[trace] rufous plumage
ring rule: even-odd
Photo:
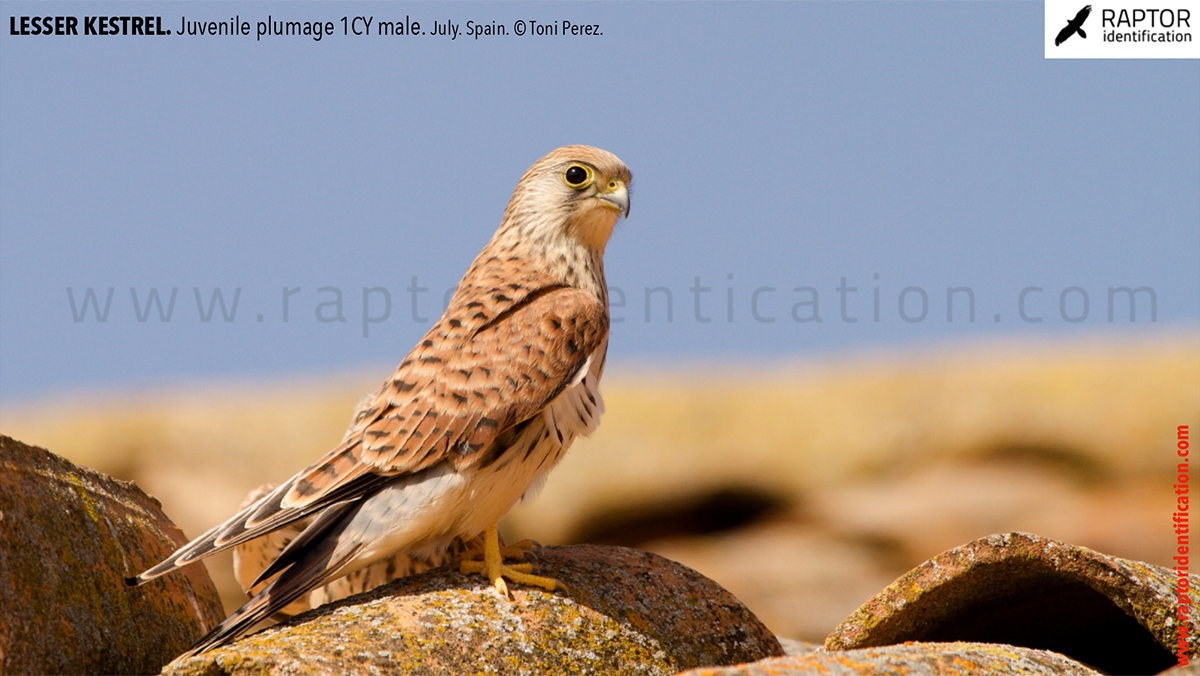
[[[234,640],[262,621],[327,584],[397,554],[417,560],[433,559],[459,543],[481,538],[481,549],[461,559],[462,572],[480,572],[505,594],[506,581],[554,589],[557,581],[530,573],[530,564],[508,564],[501,553],[496,522],[527,492],[539,485],[577,437],[592,433],[604,409],[598,386],[605,362],[609,316],[602,255],[619,216],[629,214],[630,170],[612,153],[583,145],[556,149],[532,165],[519,181],[496,232],[466,271],[445,312],[370,399],[362,404],[343,441],[312,464],[129,582],[139,585],[187,564],[305,520],[306,524],[252,583],[270,580],[243,606],[198,641],[185,655],[195,654]]]

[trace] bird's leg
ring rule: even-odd
[[[535,543],[525,541],[500,549],[497,526],[493,525],[484,532],[482,551],[476,550],[465,552],[460,561],[460,570],[463,574],[480,573],[490,580],[503,596],[508,596],[508,590],[505,578],[516,583],[540,587],[552,591],[556,588],[566,589],[565,585],[555,579],[531,574],[532,563],[504,564],[504,558],[522,560],[525,554]]]
[[[486,536],[486,532],[472,539],[463,551],[459,554],[460,570],[463,574],[467,574],[484,571],[484,564]],[[533,549],[540,549],[541,545],[529,539],[510,545],[504,545],[497,531],[497,544],[502,561],[507,560],[523,561],[527,552]],[[532,569],[532,565],[527,563],[522,563],[508,566],[521,572],[528,572]]]

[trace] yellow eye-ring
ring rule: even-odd
[[[594,173],[591,167],[578,163],[573,163],[564,171],[563,178],[569,187],[576,189],[581,189],[586,187],[592,183],[594,179]]]

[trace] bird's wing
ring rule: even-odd
[[[244,543],[308,517],[332,505],[348,502],[374,491],[386,484],[390,478],[367,472],[357,472],[353,479],[299,509],[284,508],[281,504],[283,497],[295,482],[295,477],[285,482],[226,520],[180,548],[161,563],[125,581],[127,585],[136,586],[198,560]],[[346,446],[344,441],[335,451]]]
[[[463,340],[443,339],[440,343],[428,337],[415,349],[377,395],[354,431],[321,459],[183,547],[161,563],[129,580],[128,584],[140,584],[182,566],[269,533],[333,505],[353,501],[382,487],[397,475],[411,473],[449,458],[458,468],[472,464],[500,433],[536,414],[575,380],[607,333],[608,319],[604,303],[586,292],[568,287],[547,287],[512,302],[508,308],[473,327],[463,321],[461,328],[474,330]]]
[[[322,537],[313,541],[293,563],[245,604],[197,641],[190,649],[175,659],[180,660],[234,640],[248,631],[261,621],[284,609],[314,589],[336,579],[365,544],[352,538]],[[306,530],[324,534],[344,524],[348,513],[353,513],[353,504],[343,503],[322,512]]]
[[[283,513],[308,512],[312,504],[323,503],[326,509],[255,579],[255,584],[278,574],[262,591],[198,642],[187,654],[193,654],[226,643],[307,593],[341,576],[364,545],[363,538],[346,536],[356,509],[353,501],[344,497],[367,476],[389,481],[447,461],[460,468],[479,461],[501,433],[539,414],[562,392],[585,377],[593,353],[604,344],[608,324],[606,308],[598,298],[577,289],[560,287],[536,294],[488,322],[441,363],[440,374],[423,385],[405,389],[405,400],[360,423],[361,429],[346,438],[353,446],[333,452],[271,493],[253,517],[263,524],[276,522]],[[284,497],[280,490],[286,487],[299,494],[296,506],[285,506],[292,494]],[[231,524],[225,529],[234,534],[251,519]],[[386,387],[376,396],[385,397],[396,390]],[[244,532],[255,532],[262,526],[252,527]],[[332,496],[344,496],[331,504]]]
[[[233,551],[233,571],[239,584],[248,597],[252,597],[266,585],[261,582],[255,582],[260,575],[279,555],[308,525],[308,519],[302,519],[257,538],[236,546]],[[264,484],[252,490],[243,501],[239,508],[244,508],[254,503],[275,488],[276,484]],[[307,599],[301,598],[278,612],[285,616],[291,616],[309,609],[310,605]]]
[[[1076,27],[1081,26],[1090,14],[1092,10],[1092,5],[1086,5],[1079,11],[1072,22]]]
[[[335,452],[298,475],[282,503],[289,509],[303,509],[352,481],[363,471],[391,476],[415,472],[447,459],[459,469],[473,464],[501,433],[538,413],[582,375],[589,358],[607,336],[608,316],[604,302],[589,293],[571,287],[551,287],[528,295],[523,301],[488,319],[467,340],[440,350],[436,340],[426,339],[405,362],[414,377],[410,377],[404,365],[377,396],[374,413],[360,422],[360,430],[349,436],[354,446]]]

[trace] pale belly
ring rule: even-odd
[[[365,545],[342,574],[346,574],[399,552],[421,559],[432,559],[442,555],[455,538],[471,539],[497,523],[531,487],[537,487],[565,453],[565,447],[546,434],[546,426],[539,421],[528,426],[496,461],[489,465],[456,471],[447,463],[398,481],[365,500],[343,530],[343,537],[356,538]]]

